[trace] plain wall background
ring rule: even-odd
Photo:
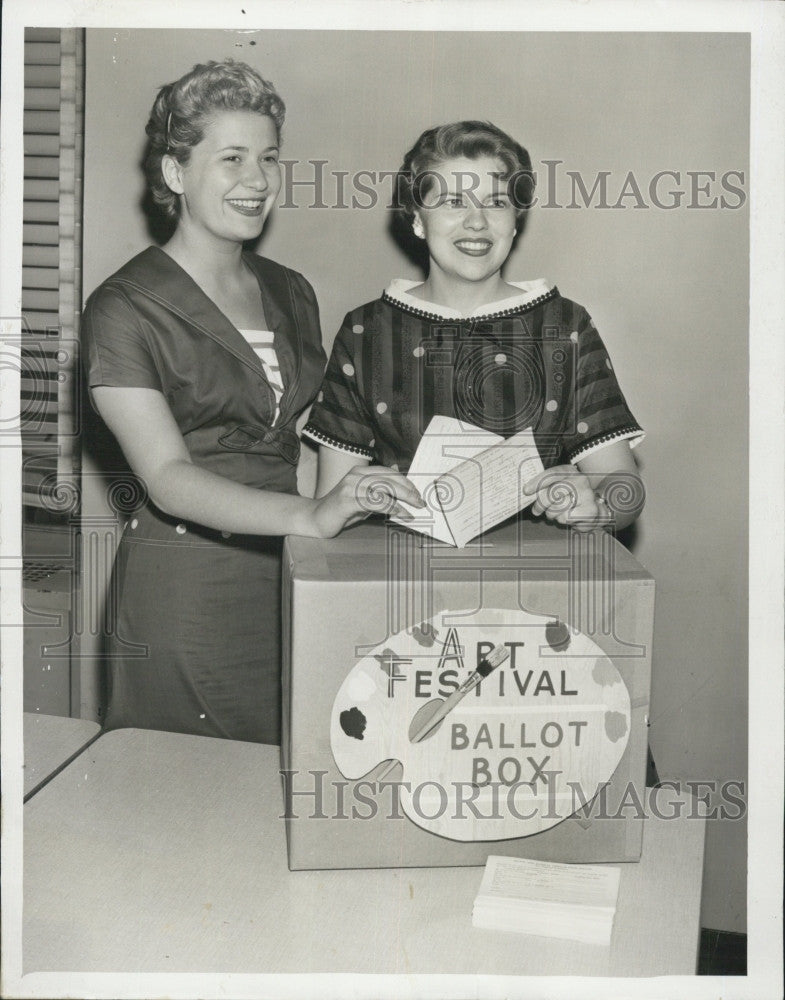
[[[637,452],[648,491],[647,506],[638,527],[633,551],[658,581],[650,740],[662,780],[747,781],[747,475],[749,224],[747,204],[735,209],[690,208],[690,171],[714,171],[717,177],[701,204],[725,193],[719,179],[725,172],[749,170],[749,38],[742,34],[534,33],[87,30],[84,228],[84,295],[151,240],[140,204],[145,185],[139,167],[147,115],[158,86],[178,77],[196,62],[232,56],[249,62],[274,82],[287,104],[283,158],[299,161],[294,178],[312,178],[311,159],[325,160],[325,201],[336,193],[329,171],[395,170],[417,135],[429,125],[461,118],[489,118],[528,146],[535,164],[561,159],[555,196],[563,206],[571,200],[566,170],[580,171],[590,188],[598,171],[608,171],[609,203],[615,203],[631,170],[647,200],[649,180],[660,171],[681,171],[682,208],[635,208],[632,196],[622,209],[535,208],[505,272],[509,280],[545,277],[588,308],[608,348],[629,404],[648,436]],[[393,276],[422,277],[387,233],[389,181],[379,185],[380,202],[374,209],[311,209],[313,188],[295,188],[297,208],[274,211],[257,250],[303,272],[317,289],[327,350],[346,310],[377,295]],[[746,929],[746,823],[708,822],[702,924],[739,932]]]

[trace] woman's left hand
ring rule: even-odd
[[[536,495],[532,510],[535,515],[543,515],[548,519],[583,532],[609,525],[612,521],[607,505],[596,495],[588,477],[571,465],[564,464],[549,468],[535,479],[524,485],[523,492],[528,496]]]

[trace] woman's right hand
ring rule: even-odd
[[[383,466],[361,464],[354,467],[324,496],[314,502],[312,517],[319,536],[325,538],[334,537],[345,527],[376,513],[400,515],[406,513],[396,501],[403,501],[417,508],[424,508],[425,504],[414,486],[400,473]]]
[[[295,534],[316,537],[334,537],[344,527],[373,513],[397,513],[396,500],[404,500],[416,507],[425,506],[416,490],[403,475],[385,467],[355,464],[325,496],[318,500],[255,488],[231,480],[193,463],[180,430],[162,393],[153,389],[98,386],[93,389],[93,397],[100,414],[117,439],[133,472],[139,477],[153,503],[167,515],[233,533],[277,536]]]

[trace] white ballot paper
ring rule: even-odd
[[[475,900],[472,917],[473,926],[500,931],[507,931],[575,940],[590,944],[609,946],[616,907],[621,869],[605,865],[562,864],[491,855],[487,861],[480,890]]]
[[[536,497],[523,494],[523,485],[544,472],[531,427],[507,439],[452,417],[433,416],[420,442],[407,475],[428,505],[420,510],[400,501],[400,505],[410,514],[410,518],[390,518],[395,522],[451,545],[462,548],[472,539],[533,503]]]

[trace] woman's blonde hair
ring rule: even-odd
[[[144,168],[152,198],[169,220],[178,220],[180,211],[179,197],[166,185],[161,170],[162,157],[168,154],[184,165],[188,163],[192,149],[203,140],[205,128],[217,111],[251,111],[268,117],[274,122],[279,142],[285,115],[285,105],[272,84],[247,64],[227,59],[221,62],[212,61],[197,65],[177,81],[161,87],[152,108],[146,128],[148,142],[144,160]]]

